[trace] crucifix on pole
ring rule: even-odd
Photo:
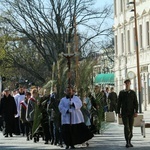
[[[68,54],[70,54],[70,51],[71,47],[70,43],[67,44]]]
[[[63,54],[63,56],[67,59],[68,73],[68,84],[70,88],[71,85],[71,58],[76,55],[74,53],[70,53],[71,46],[69,42],[67,45],[68,53],[67,54]]]
[[[69,91],[71,87],[71,58],[72,58],[76,55],[74,53],[70,53],[71,46],[69,42],[67,45],[68,53],[67,54],[63,54],[63,56],[67,59],[68,73],[68,81]],[[70,114],[70,125],[71,123],[71,112]],[[69,99],[70,99],[71,102],[71,94]],[[70,107],[71,109],[71,104]]]

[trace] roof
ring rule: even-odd
[[[94,80],[94,83],[97,84],[114,84],[114,73],[109,73],[107,74],[97,74]]]

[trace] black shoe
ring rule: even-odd
[[[28,136],[27,139],[28,142],[30,140]]]
[[[89,145],[89,143],[87,141],[86,144],[87,148]]]
[[[37,136],[36,139],[37,142],[39,142],[39,136]]]
[[[48,140],[47,142],[46,140],[44,144],[48,144]]]
[[[67,145],[65,149],[69,149],[69,145],[68,147]]]
[[[129,144],[126,144],[126,148],[129,148],[130,147]]]
[[[71,145],[71,149],[75,149],[74,144],[72,147]]]
[[[51,143],[52,146],[54,144],[54,140],[52,140]]]
[[[55,142],[54,145],[57,145],[57,142]]]
[[[5,137],[8,137],[8,134],[6,134]]]
[[[13,137],[12,133],[11,135],[10,133],[10,137]]]
[[[63,148],[63,145],[62,144],[58,146],[62,147],[60,148]]]
[[[34,136],[34,143],[38,142],[37,141],[37,140]]]
[[[32,135],[29,136],[30,140],[32,140]]]
[[[130,142],[129,145],[130,147],[134,147],[133,146]]]

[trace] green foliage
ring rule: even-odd
[[[88,92],[90,91],[88,90],[93,90],[92,88],[93,72],[93,66],[96,65],[97,61],[96,60],[86,59],[81,62],[80,63],[78,73],[79,73],[78,76],[78,92],[79,92],[81,96],[82,98],[82,96],[85,91]]]

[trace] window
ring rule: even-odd
[[[116,17],[117,13],[117,5],[116,0],[114,0],[114,14]]]
[[[149,22],[146,22],[146,33],[147,35],[146,36],[147,46],[150,46],[150,33]]]
[[[139,38],[140,42],[140,48],[143,48],[143,42],[142,44],[143,39],[142,34],[142,25],[140,25],[139,28],[139,36],[140,40]]]
[[[120,12],[123,12],[123,0],[120,0]]]
[[[121,41],[122,53],[124,53],[124,36],[122,32],[121,34]]]
[[[133,29],[133,35],[134,47],[134,53],[136,50],[136,39],[135,30],[135,26]]]
[[[115,49],[116,57],[118,54],[118,44],[117,35],[115,35]]]
[[[130,31],[128,29],[127,34],[127,40],[128,44],[127,42],[128,48],[128,53],[132,52],[130,50]]]

